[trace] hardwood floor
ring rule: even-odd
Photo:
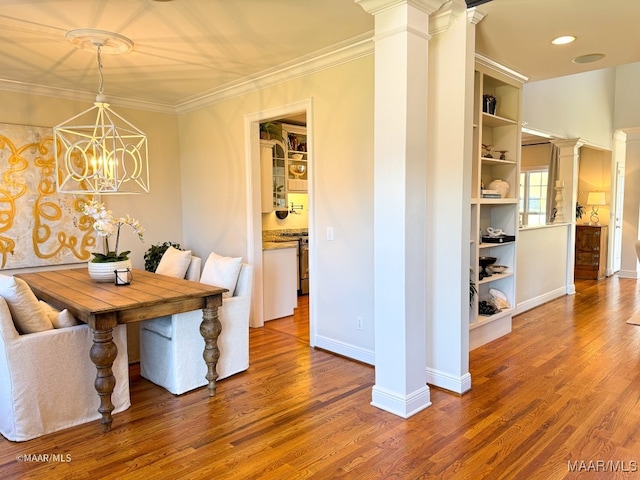
[[[640,478],[640,327],[624,323],[640,306],[640,281],[614,277],[601,281],[578,281],[578,294],[561,298],[514,318],[514,332],[470,353],[473,390],[460,397],[432,387],[432,406],[405,421],[370,405],[374,368],[308,347],[307,341],[298,337],[306,324],[302,316],[269,322],[265,328],[251,330],[251,369],[219,382],[217,396],[210,399],[205,388],[177,397],[141,378],[136,367],[131,368],[132,408],[114,416],[113,430],[103,435],[97,421],[23,443],[13,443],[0,438],[0,477],[4,479],[53,478],[94,479],[163,478],[284,479],[574,479]],[[56,455],[53,461],[17,461],[18,455]]]

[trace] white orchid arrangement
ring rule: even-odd
[[[142,242],[143,240],[144,229],[139,221],[126,214],[126,217],[114,218],[111,210],[107,210],[104,204],[95,200],[91,200],[83,204],[81,210],[83,214],[92,217],[94,221],[92,226],[99,237],[104,237],[104,243],[106,254],[95,252],[91,252],[94,256],[92,263],[106,263],[127,260],[130,251],[118,252],[120,229],[122,225],[128,225],[133,228]],[[115,248],[112,252],[109,247],[109,237],[116,234]]]

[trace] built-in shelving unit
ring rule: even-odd
[[[306,127],[287,124],[282,124],[282,128],[283,136],[286,140],[287,176],[287,190],[291,192],[307,192],[308,166],[307,135]],[[305,171],[296,170],[297,166]]]
[[[477,62],[476,66],[474,90],[474,124],[472,177],[470,243],[471,281],[475,283],[478,293],[470,308],[470,349],[474,349],[511,331],[511,323],[516,301],[516,256],[519,210],[519,174],[521,139],[521,96],[523,80],[514,72],[502,68],[496,64],[485,62]],[[480,313],[480,302],[494,300],[491,291],[499,291],[509,304],[496,313],[487,316]],[[508,266],[504,272],[481,278],[480,257],[496,257],[495,264]],[[497,199],[495,193],[487,191],[494,180],[501,180],[508,183],[509,191]],[[489,234],[489,228],[502,230],[508,237],[503,237],[504,243],[489,243],[486,238]],[[495,110],[487,103],[487,97],[495,99]]]

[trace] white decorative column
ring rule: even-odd
[[[586,143],[583,139],[577,138],[576,139],[560,140],[551,140],[559,148],[558,171],[558,180],[564,182],[564,192],[563,199],[564,211],[567,212],[567,221],[572,223],[569,234],[566,276],[567,294],[575,294],[574,274],[575,260],[575,210],[578,197],[578,179],[579,167],[580,147]]]
[[[427,140],[428,144],[427,169],[427,262],[425,266],[427,275],[426,308],[427,332],[427,383],[460,394],[472,388],[469,369],[469,291],[471,187],[473,148],[475,45],[475,31],[477,23],[485,16],[476,9],[467,9],[464,0],[454,0],[430,16],[429,69],[429,98]]]
[[[374,247],[375,383],[372,393],[372,405],[406,418],[430,406],[430,391],[426,381],[426,316],[425,293],[428,287],[425,274],[427,217],[426,198],[428,44],[428,18],[443,2],[439,0],[354,0],[375,17],[374,200]]]

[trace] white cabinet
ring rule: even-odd
[[[502,71],[494,64],[488,65],[480,62],[476,64],[474,95],[474,136],[472,174],[470,255],[471,281],[475,283],[478,293],[470,309],[470,349],[475,348],[510,332],[512,317],[516,303],[515,273],[519,210],[519,173],[521,142],[521,122],[520,118],[522,85],[523,81],[511,72]],[[495,264],[507,266],[504,272],[483,276],[480,257],[496,257]],[[488,314],[481,302],[492,301],[497,296],[509,306],[503,306],[499,312]],[[497,238],[489,238],[491,230],[501,230],[505,236]],[[504,181],[509,185],[509,192],[503,193]]]
[[[263,313],[265,321],[293,315],[294,309],[297,305],[297,273],[298,269],[297,254],[297,243],[293,243],[289,248],[263,249]]]

